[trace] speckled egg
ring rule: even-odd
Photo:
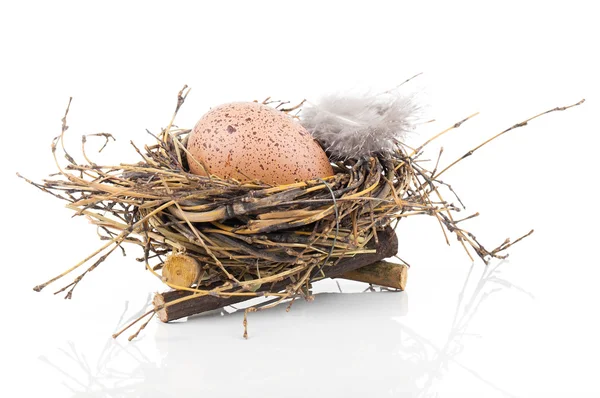
[[[199,120],[190,134],[187,149],[194,158],[207,167],[209,173],[222,178],[234,178],[241,181],[245,181],[257,179],[270,184],[281,185],[321,177],[327,177],[334,174],[326,154],[305,128],[284,113],[265,105],[253,102],[241,102],[225,104],[212,109]],[[192,159],[188,161],[192,174],[206,175],[201,165]]]

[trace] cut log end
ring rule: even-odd
[[[195,283],[196,283],[200,274],[200,267],[197,261],[193,258],[189,256],[181,254],[173,254],[168,257],[163,265],[162,272],[162,277],[163,281],[172,285],[186,287],[190,287]]]
[[[164,308],[165,300],[164,296],[160,293],[156,293],[153,299],[153,303],[155,310],[156,314],[160,321],[164,322],[168,322],[168,316],[166,308]]]

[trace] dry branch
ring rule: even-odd
[[[408,266],[404,264],[397,264],[384,261],[378,261],[376,263],[347,272],[341,275],[340,278],[362,282],[400,290],[405,290],[407,280]]]

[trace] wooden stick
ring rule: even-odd
[[[166,307],[163,306],[170,302],[193,294],[192,292],[177,290],[161,293],[156,293],[153,302],[159,319],[163,322],[167,322],[216,309],[247,300],[248,296],[233,296],[226,298],[208,295],[201,296]],[[373,239],[367,244],[367,248],[376,249],[375,253],[362,254],[341,259],[336,265],[324,267],[322,271],[325,277],[340,277],[344,274],[357,269],[377,262],[385,258],[391,257],[397,253],[398,245],[397,236],[391,227],[387,227],[383,230],[378,232],[378,243]],[[261,287],[258,291],[265,291],[278,292],[284,290],[292,281],[286,279],[275,283]]]
[[[377,262],[346,273],[342,274],[340,278],[363,282],[396,289],[404,290],[406,285],[407,279],[408,267],[404,264],[397,264],[384,261],[379,261]]]

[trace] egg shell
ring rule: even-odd
[[[333,170],[326,154],[306,129],[286,114],[268,106],[253,102],[227,103],[213,108],[199,120],[190,134],[187,146],[188,151],[198,162],[191,159],[187,162],[193,174],[206,175],[201,164],[206,166],[209,173],[225,179],[232,178],[242,181],[257,179],[270,184],[280,185],[322,177],[333,176]]]

